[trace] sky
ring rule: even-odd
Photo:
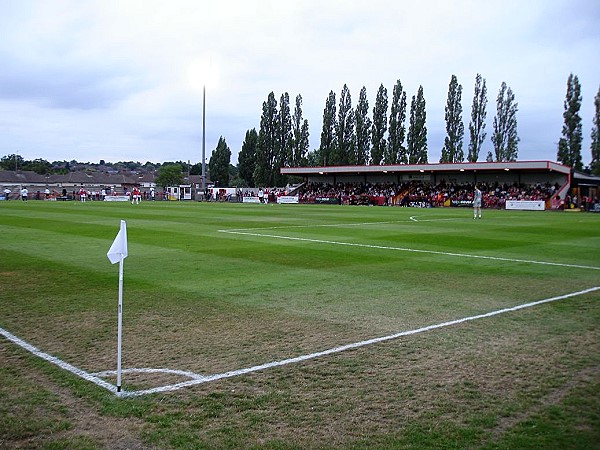
[[[16,153],[26,160],[40,158],[50,161],[110,162],[125,161],[154,162],[179,161],[201,162],[203,85],[206,89],[206,162],[222,136],[231,150],[234,165],[248,129],[259,128],[263,103],[272,91],[277,100],[287,91],[293,111],[296,95],[302,95],[304,117],[309,123],[311,150],[319,147],[324,105],[329,92],[334,91],[337,104],[343,87],[347,83],[355,108],[362,86],[366,87],[371,115],[379,85],[386,86],[390,103],[394,84],[400,79],[409,101],[422,85],[426,103],[429,162],[439,162],[445,134],[444,110],[452,74],[463,87],[464,150],[467,155],[468,131],[475,79],[478,72],[486,80],[488,101],[486,126],[487,136],[478,160],[482,161],[493,148],[490,140],[496,108],[496,98],[503,81],[513,90],[518,107],[519,160],[556,160],[556,145],[561,135],[567,79],[570,73],[578,76],[582,88],[583,162],[589,164],[594,97],[600,88],[600,2],[593,0],[369,0],[221,0],[213,2],[186,0],[0,0],[0,157]]]

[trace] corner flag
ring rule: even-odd
[[[107,256],[111,263],[111,264],[115,264],[128,256],[127,241],[126,221],[121,220],[120,225],[120,230],[117,235],[115,239],[107,253]]]
[[[126,222],[122,219],[120,222],[120,229],[115,239],[107,253],[108,258],[112,264],[119,262],[119,280],[118,303],[118,314],[117,359],[117,392],[121,393],[121,358],[122,336],[122,315],[123,293],[123,261],[128,256],[127,239]]]

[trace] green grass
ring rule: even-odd
[[[0,202],[0,326],[36,347],[90,373],[116,368],[116,313],[118,268],[105,257],[122,219],[127,220],[129,256],[125,261],[123,367],[171,368],[209,375],[230,371],[600,286],[600,215],[562,212],[485,211],[483,220],[472,220],[472,210],[290,205],[267,205],[147,202],[139,204],[31,202]],[[110,393],[38,359],[5,340],[0,340],[0,448],[61,448],[299,448],[594,448],[600,440],[600,332],[600,290],[584,295],[295,364],[139,398],[119,399]],[[123,388],[130,391],[184,381],[172,375],[123,374]],[[223,233],[234,229],[246,234]]]

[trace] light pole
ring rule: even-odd
[[[202,118],[203,116],[202,125],[202,173],[201,177],[202,185],[202,192],[204,196],[206,186],[206,174],[205,151],[205,119],[206,113],[205,115],[206,107],[206,86],[204,83],[203,90],[203,109]]]
[[[207,85],[213,86],[215,79],[214,67],[212,65],[212,60],[208,58],[194,60],[188,65],[187,72],[188,81],[193,88],[199,91],[200,87],[202,87],[203,98],[202,107],[202,162],[201,187],[204,192],[206,188],[206,89]]]

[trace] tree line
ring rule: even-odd
[[[297,95],[294,113],[290,115],[289,94],[283,93],[278,106],[274,92],[270,93],[263,105],[259,131],[255,129],[247,131],[238,159],[239,177],[250,186],[267,185],[280,185],[284,180],[279,173],[280,167],[301,166],[416,164],[428,162],[427,146],[426,103],[422,85],[411,99],[409,108],[406,92],[398,79],[392,90],[391,104],[388,104],[388,92],[382,83],[378,89],[371,116],[365,86],[361,89],[357,104],[353,108],[351,94],[345,83],[337,101],[335,92],[330,91],[325,101],[319,148],[309,151],[309,123],[302,117],[302,96]],[[445,110],[446,134],[439,162],[444,163],[475,162],[479,160],[483,144],[487,138],[486,123],[488,98],[485,78],[478,74],[475,79],[468,133],[467,153],[462,149],[465,138],[462,103],[462,86],[455,75],[451,76]],[[484,155],[487,162],[516,161],[518,156],[517,104],[514,91],[503,81],[496,97],[496,113],[493,119],[490,139],[494,150]],[[581,154],[582,133],[579,112],[582,100],[577,76],[570,74],[567,84],[567,93],[565,101],[563,134],[557,145],[557,161],[582,171]],[[588,171],[600,175],[599,126],[600,128],[600,88],[595,98],[596,110],[591,134],[592,140],[591,146],[592,160]]]
[[[422,85],[411,99],[409,108],[407,93],[399,79],[392,88],[391,104],[388,104],[388,91],[381,83],[371,112],[364,85],[360,91],[357,105],[353,106],[350,91],[345,83],[337,102],[335,92],[330,91],[325,101],[319,148],[309,150],[309,122],[303,117],[302,96],[297,94],[292,112],[288,92],[282,94],[278,103],[272,91],[263,103],[259,131],[254,128],[247,131],[239,153],[237,168],[230,163],[231,151],[222,135],[212,153],[208,166],[211,180],[220,186],[283,186],[289,180],[279,172],[281,167],[306,166],[414,164],[428,163],[427,144],[426,103]],[[477,162],[487,136],[486,125],[488,97],[485,77],[476,74],[468,132],[467,154],[463,149],[465,137],[462,103],[462,86],[455,75],[451,75],[445,109],[446,134],[439,163]],[[517,104],[512,89],[503,81],[496,97],[496,113],[493,119],[490,140],[494,148],[485,155],[486,161],[516,161],[518,156]],[[562,134],[557,143],[557,161],[580,171],[584,169],[582,162],[582,145],[583,133],[580,112],[582,101],[581,87],[577,75],[569,74],[564,105]],[[17,154],[0,158],[0,168],[7,170],[31,170],[42,174],[67,172],[79,164],[75,161],[51,164],[43,159],[25,161]],[[594,99],[595,110],[591,133],[591,164],[585,171],[600,176],[600,87]],[[155,164],[148,162],[142,167],[159,172],[201,174],[201,163],[192,165],[180,161],[173,163]],[[99,162],[105,165],[133,170],[140,163],[124,162],[114,164]],[[167,170],[167,166],[179,166]]]

